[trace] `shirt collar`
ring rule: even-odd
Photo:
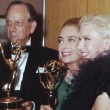
[[[31,36],[30,38],[26,44],[28,46],[32,45],[31,44]]]

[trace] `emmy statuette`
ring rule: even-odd
[[[48,102],[47,103],[53,108],[54,108],[55,102],[56,93],[55,88],[55,81],[59,74],[60,74],[61,68],[61,63],[59,61],[55,60],[52,60],[48,61],[44,67],[44,71],[46,76],[47,81],[45,83],[43,80],[40,74],[39,73],[40,79],[40,81],[43,86],[46,91],[47,89],[48,95]],[[38,69],[39,71],[39,66]]]
[[[0,49],[4,59],[6,62],[6,63],[12,71],[12,74],[10,76],[8,81],[7,82],[2,88],[4,91],[5,93],[6,91],[7,96],[3,98],[0,98],[0,110],[21,110],[21,105],[23,101],[23,100],[22,98],[18,98],[16,97],[10,96],[10,93],[12,88],[12,84],[15,79],[17,72],[17,66],[16,64],[20,57],[22,53],[24,53],[26,49],[25,48],[25,47],[22,43],[18,42],[14,43],[16,44],[11,44],[13,45],[12,52],[14,55],[15,53],[15,58],[13,59],[6,59],[5,57],[3,47],[1,42],[0,45]]]

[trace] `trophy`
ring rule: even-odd
[[[21,43],[18,41],[14,44],[12,44],[13,48],[12,46],[12,52],[15,56],[15,58],[13,59],[6,59],[4,54],[3,45],[4,44],[0,43],[0,49],[4,59],[5,60],[7,65],[8,65],[12,72],[12,73],[9,78],[9,79],[5,85],[4,85],[2,89],[4,90],[5,93],[6,91],[7,96],[3,98],[0,98],[0,110],[20,110],[21,108],[21,104],[23,101],[23,99],[22,98],[18,98],[13,96],[10,96],[10,93],[12,89],[12,83],[14,82],[17,72],[17,66],[16,64],[20,57],[22,53],[24,53],[26,49],[23,43]]]
[[[57,78],[61,72],[61,63],[59,61],[55,60],[52,60],[48,61],[44,67],[44,71],[46,76],[46,81],[43,80],[40,74],[39,74],[40,78],[40,82],[43,86],[46,91],[47,89],[48,97],[48,103],[53,109],[54,107],[56,94],[55,87],[55,83]],[[39,70],[39,66],[38,69]],[[37,72],[39,73],[39,71]]]

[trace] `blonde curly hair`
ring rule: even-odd
[[[80,27],[83,27],[84,25],[93,24],[96,26],[96,29],[103,38],[110,37],[110,15],[86,15],[88,16],[84,16],[80,19],[79,24]]]

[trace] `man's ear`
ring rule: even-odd
[[[31,32],[30,33],[32,34],[37,26],[37,22],[35,21],[31,21]]]
[[[110,36],[104,39],[104,50],[109,50],[110,48]]]

